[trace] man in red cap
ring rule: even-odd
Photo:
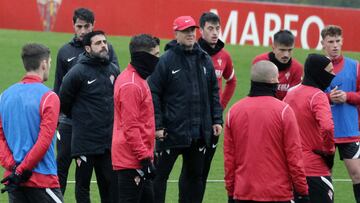
[[[156,161],[157,175],[154,180],[155,203],[165,202],[166,186],[167,180],[173,166],[178,156],[181,154],[183,158],[181,177],[179,183],[179,202],[190,202],[194,203],[201,202],[203,189],[204,185],[202,180],[204,160],[206,147],[210,147],[212,136],[218,136],[222,130],[222,109],[219,99],[219,89],[213,65],[210,56],[204,51],[200,47],[196,42],[196,35],[195,28],[198,27],[192,17],[188,16],[182,16],[175,19],[173,26],[176,39],[167,44],[165,48],[166,52],[160,57],[159,62],[148,81],[152,94],[155,114],[156,134]]]

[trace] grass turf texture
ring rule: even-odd
[[[51,49],[52,65],[49,81],[45,82],[47,86],[52,87],[53,83],[56,63],[57,50],[65,43],[66,43],[72,38],[73,34],[20,31],[10,30],[0,30],[0,44],[1,48],[0,63],[0,93],[13,83],[17,82],[21,79],[25,72],[20,58],[21,48],[24,44],[31,42],[43,43]],[[270,50],[272,48],[266,47],[240,46],[228,45],[226,47],[232,57],[238,82],[235,94],[231,101],[229,106],[238,100],[244,97],[248,93],[250,84],[249,77],[249,71],[251,62],[254,57],[259,54]],[[345,168],[343,164],[339,159],[337,154],[333,172],[335,195],[335,201],[341,203],[350,202],[354,202],[352,186]],[[128,49],[129,37],[119,37],[109,36],[108,40],[113,46],[117,54],[122,71],[128,63],[130,58]],[[216,181],[207,183],[206,192],[204,202],[208,203],[227,202],[227,195],[222,181]],[[223,180],[224,175],[223,164],[223,148],[221,143],[218,148],[213,161],[209,177],[209,180]],[[68,184],[65,196],[65,202],[75,202],[74,187],[74,162],[70,169],[68,181],[73,181]],[[168,182],[166,203],[177,202],[178,192],[178,186],[177,182]],[[294,57],[303,63],[308,53],[317,51],[311,50],[294,49]],[[92,202],[100,202],[100,198],[98,192],[96,183],[91,183],[91,198]],[[174,180],[178,180],[181,163],[180,156],[169,179]],[[360,59],[360,53],[354,53],[346,52],[345,55],[356,59]],[[0,194],[0,202],[8,202],[7,194]],[[161,51],[167,41],[161,41]],[[4,172],[0,167],[0,175]],[[223,141],[221,136],[220,143]]]

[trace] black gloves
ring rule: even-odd
[[[325,162],[329,169],[331,170],[334,164],[334,158],[335,154],[330,154],[323,152],[325,151],[317,150],[313,150],[313,154],[314,153],[322,157],[322,158]]]
[[[295,201],[297,203],[310,203],[310,199],[308,195],[298,195]]]
[[[17,174],[16,172],[16,168],[15,166],[11,174],[0,181],[3,184],[7,183],[3,189],[1,189],[1,193],[8,192],[12,192],[16,190],[20,185],[20,184],[25,182],[28,181],[32,174],[32,171],[28,170],[26,170],[21,174]]]
[[[228,196],[228,203],[235,203],[235,201],[232,196]]]
[[[150,158],[146,158],[146,159],[141,160],[141,162],[140,162],[142,167],[141,171],[145,174],[143,175],[145,179],[154,179],[156,174],[156,170],[154,165]]]

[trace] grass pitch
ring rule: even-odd
[[[0,63],[0,93],[13,83],[20,81],[25,72],[23,68],[20,56],[21,48],[24,44],[31,42],[36,42],[45,44],[51,49],[52,63],[52,68],[49,80],[45,84],[50,87],[53,87],[57,50],[72,38],[73,34],[22,31],[8,30],[0,30],[0,44],[1,48]],[[251,62],[254,57],[259,54],[271,50],[268,47],[238,46],[229,45],[225,46],[232,56],[238,82],[235,94],[231,101],[229,106],[236,101],[244,97],[248,93],[250,84],[249,77],[249,71]],[[224,187],[223,176],[224,178],[223,161],[223,149],[221,144],[220,144],[214,158],[210,173],[204,200],[205,203],[212,203],[227,202],[227,195]],[[333,174],[335,193],[335,201],[341,203],[354,202],[351,182],[343,164],[339,159],[337,154]],[[110,36],[108,40],[113,46],[118,57],[122,71],[126,66],[130,60],[128,48],[129,37],[120,37]],[[178,201],[178,185],[176,181],[171,181],[168,183],[166,203],[174,203]],[[65,196],[65,202],[75,202],[74,189],[74,165],[73,163],[69,175],[69,182]],[[294,49],[294,57],[303,63],[308,53],[317,52],[313,50]],[[96,184],[94,182],[91,186],[91,198],[92,202],[100,202],[100,198],[98,192]],[[172,180],[177,180],[179,176],[179,171],[181,164],[181,158],[179,158],[169,179]],[[360,60],[360,53],[354,53],[346,52],[345,55]],[[7,194],[0,194],[0,202],[8,202]],[[168,40],[163,40],[161,44],[162,49]],[[0,174],[4,170],[0,167]],[[222,144],[222,136],[220,141]]]

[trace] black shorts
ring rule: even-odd
[[[312,177],[306,177],[309,188],[309,195],[311,202],[322,203],[333,203],[334,201],[334,191],[332,183],[332,180],[330,176],[316,176]]]
[[[353,142],[351,143],[346,143],[336,144],[337,149],[338,147],[340,158],[340,160],[347,159],[359,159],[360,157],[360,142]]]

